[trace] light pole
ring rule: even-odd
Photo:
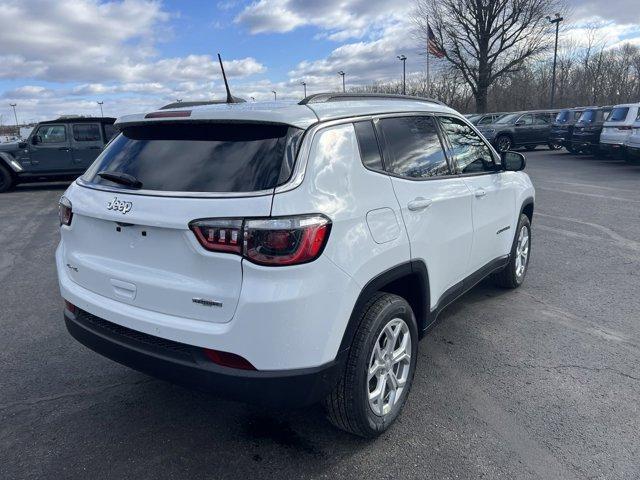
[[[103,105],[104,101],[98,101],[97,104],[99,105],[101,113],[101,118],[103,118],[104,117],[103,112]]]
[[[17,104],[15,103],[10,103],[10,105],[13,109],[16,126],[18,129],[19,132],[19,127],[18,120],[17,116],[16,109]]]
[[[345,72],[343,71],[339,71],[338,73],[342,78],[343,93],[344,92],[346,92],[345,83]]]
[[[272,90],[272,92],[274,96],[274,101],[277,101],[277,92],[274,90]]]
[[[555,32],[555,39],[554,56],[552,78],[552,84],[550,104],[550,108],[553,108],[555,99],[556,75],[557,51],[558,45],[559,25],[562,20],[563,22],[563,17],[561,17],[559,13],[556,13],[554,19],[549,16],[546,17],[551,24],[555,24],[556,29]]]
[[[302,81],[301,84],[303,86],[304,90],[304,98],[306,98],[307,97],[306,82]]]
[[[396,57],[403,63],[403,75],[402,94],[406,96],[406,63],[407,57],[403,54],[400,55]]]

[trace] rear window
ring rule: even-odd
[[[612,110],[612,111],[608,119],[608,121],[625,121],[628,113],[629,111],[629,107],[617,107]]]
[[[104,171],[129,174],[142,183],[142,190],[188,192],[248,192],[269,189],[285,182],[291,175],[297,147],[303,131],[286,125],[235,123],[215,124],[195,123],[172,124],[165,123],[124,128],[121,135],[113,140],[84,175],[83,179],[90,183],[118,188],[129,188],[101,177],[97,173]]]
[[[571,110],[564,110],[560,112],[556,115],[555,122],[557,123],[566,123],[573,120],[574,116]]]
[[[587,123],[591,123],[595,121],[597,116],[597,110],[587,110],[582,113],[582,114],[579,120],[581,122]]]

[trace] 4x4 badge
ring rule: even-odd
[[[121,212],[125,214],[132,210],[132,202],[119,200],[115,196],[114,199],[107,204],[107,209]]]

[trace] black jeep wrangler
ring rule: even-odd
[[[0,143],[0,193],[8,190],[18,183],[46,180],[54,180],[71,179],[82,174],[100,153],[105,145],[117,132],[114,126],[115,118],[62,117],[54,120],[39,123],[33,130],[27,139],[20,142]]]

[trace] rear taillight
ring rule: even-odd
[[[71,223],[73,215],[72,208],[72,204],[66,197],[62,196],[59,202],[58,210],[59,216],[60,226],[64,225],[69,226]]]
[[[228,252],[241,254],[242,250],[242,220],[214,219],[209,220],[191,222],[190,227],[203,247],[210,251]]]
[[[313,261],[322,253],[330,232],[331,224],[330,220],[322,215],[305,215],[301,216],[258,219],[211,219],[194,221],[190,225],[201,245],[207,250],[239,254],[250,261],[259,265],[280,266],[295,265]]]

